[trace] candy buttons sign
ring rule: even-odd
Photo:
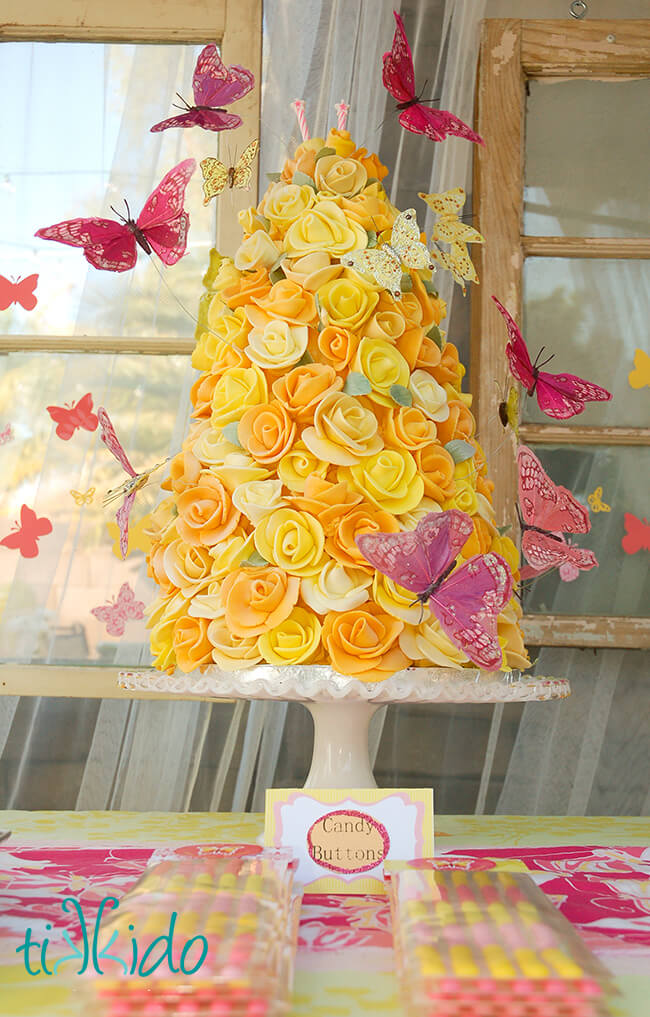
[[[265,842],[267,846],[290,847],[299,861],[296,878],[311,892],[346,893],[383,892],[383,863],[386,858],[397,859],[429,857],[433,854],[433,792],[429,789],[324,789],[320,790],[274,789],[267,791],[266,804]]]

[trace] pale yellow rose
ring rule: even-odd
[[[315,251],[325,251],[333,256],[338,257],[353,250],[365,249],[368,239],[366,231],[357,223],[348,219],[339,207],[333,201],[322,201],[316,206],[303,213],[290,227],[284,239],[284,249],[290,255],[295,257]]]
[[[228,628],[223,618],[215,618],[208,627],[207,634],[209,640],[213,647],[212,656],[214,663],[224,671],[236,671],[251,667],[263,659],[258,647],[258,638],[249,636],[241,637],[233,634]]]
[[[364,459],[360,465],[339,467],[338,478],[347,482],[380,509],[396,515],[409,512],[419,504],[424,494],[424,483],[418,472],[414,458],[406,450],[386,449]]]
[[[302,357],[307,347],[309,332],[307,325],[293,325],[281,320],[269,320],[261,327],[252,328],[248,336],[248,345],[245,351],[251,361],[264,369],[277,370],[295,365]]]
[[[445,421],[449,415],[447,392],[428,371],[417,369],[411,374],[408,386],[413,399],[413,405],[419,408],[426,416],[435,421]]]
[[[192,453],[200,463],[209,467],[214,466],[223,466],[228,455],[240,451],[237,446],[226,439],[221,431],[211,426],[210,421],[206,421],[207,426],[201,432],[192,445],[191,449]]]
[[[245,234],[251,234],[258,230],[265,230],[265,225],[262,216],[255,207],[252,206],[244,210],[239,211],[238,216],[238,220]]]
[[[438,621],[431,614],[427,606],[425,608],[425,617],[421,624],[414,626],[406,626],[399,637],[400,648],[412,660],[426,660],[436,667],[460,669],[470,663],[468,657],[454,645],[441,629]]]
[[[276,665],[293,665],[307,662],[315,655],[320,645],[321,624],[315,616],[297,605],[285,620],[258,638],[258,647],[263,657],[268,663]]]
[[[321,157],[316,163],[315,180],[318,187],[321,191],[326,191],[349,198],[365,186],[368,176],[365,167],[355,159],[349,158],[342,158],[336,154]]]
[[[378,294],[367,286],[363,277],[355,272],[355,277],[343,276],[326,283],[318,289],[317,294],[320,303],[325,324],[358,331],[373,312],[379,300]]]
[[[306,184],[300,185],[279,181],[269,187],[260,205],[260,211],[283,236],[291,224],[304,212],[314,205],[314,188]]]
[[[237,533],[220,542],[209,549],[213,560],[211,572],[211,578],[215,580],[222,580],[237,568],[244,561],[249,559],[254,550],[253,534],[248,535]]]
[[[499,641],[504,650],[506,667],[523,670],[531,666],[529,655],[523,641],[523,635],[519,625],[523,610],[514,596],[497,619],[497,628]]]
[[[253,481],[264,481],[270,476],[269,470],[254,460],[252,456],[241,450],[237,450],[226,455],[223,464],[216,464],[211,467],[211,472],[218,477],[231,494],[241,485]]]
[[[401,526],[404,530],[411,530],[415,529],[418,523],[429,514],[433,512],[438,513],[443,511],[442,507],[432,499],[425,496],[415,508],[409,512],[397,516]]]
[[[422,607],[416,600],[414,593],[403,588],[381,573],[376,571],[373,583],[372,595],[374,601],[389,614],[407,623],[417,626],[422,616]]]
[[[509,536],[503,535],[504,536],[496,535],[492,537],[490,551],[501,555],[507,562],[515,579],[519,577],[519,553],[517,547]]]
[[[496,514],[494,508],[485,495],[477,492],[476,496],[478,508],[478,514],[492,526],[496,526]]]
[[[161,622],[173,621],[186,612],[188,601],[179,590],[173,589],[170,593],[156,597],[152,602],[145,607],[144,612],[147,619],[145,624],[148,629],[152,629]]]
[[[192,597],[208,585],[212,566],[212,560],[207,547],[196,544],[192,544],[179,538],[171,543],[164,552],[164,568],[167,575],[174,586],[179,588],[182,595],[188,599]]]
[[[307,478],[313,475],[325,478],[329,464],[318,459],[306,446],[303,441],[298,441],[280,460],[277,467],[277,472],[281,482],[292,492],[304,493]]]
[[[159,503],[150,514],[145,532],[153,542],[157,542],[168,543],[165,538],[170,527],[174,524],[177,514],[174,497],[170,496]]]
[[[246,408],[267,402],[268,391],[265,375],[255,364],[249,368],[229,368],[218,380],[213,391],[211,419],[214,427],[221,429],[228,424],[241,418]]]
[[[325,538],[321,524],[316,518],[305,512],[281,508],[264,517],[257,525],[254,534],[255,546],[262,557],[291,575],[300,577],[317,575],[324,565],[324,548]]]
[[[177,620],[185,614],[188,602],[179,592],[163,598],[161,604],[155,604],[147,625],[151,629],[150,638],[150,646],[154,667],[159,670],[174,669],[176,662],[176,656],[174,646],[174,631]]]
[[[234,262],[236,267],[242,271],[255,269],[261,267],[270,268],[278,259],[280,251],[277,245],[266,232],[259,230],[248,236],[240,245],[235,254]]]
[[[314,425],[305,429],[302,433],[302,439],[307,448],[321,461],[343,466],[357,464],[364,458],[382,450],[383,442],[375,415],[356,398],[339,392],[334,392],[324,397],[318,405],[314,414]]]
[[[353,362],[352,369],[365,375],[372,387],[372,392],[368,394],[370,399],[385,406],[391,407],[395,406],[395,401],[390,394],[390,389],[394,384],[407,388],[410,375],[409,366],[406,360],[396,348],[384,339],[367,337],[361,340]]]
[[[220,294],[223,290],[236,283],[242,275],[236,267],[232,259],[228,257],[222,257],[217,271],[213,276],[209,289],[211,293]],[[208,285],[205,278],[204,279],[204,285]]]
[[[287,506],[282,496],[282,480],[266,480],[264,481],[252,481],[241,484],[234,490],[232,496],[233,503],[250,521],[255,527],[263,517],[278,508]]]
[[[478,504],[476,492],[467,482],[456,483],[455,492],[452,498],[446,500],[443,504],[443,508],[446,510],[454,508],[466,513],[471,516],[478,514]]]
[[[246,346],[250,325],[242,308],[238,308],[232,313],[223,305],[222,311],[210,325],[210,331],[202,332],[192,354],[191,363],[194,368],[201,371],[210,371],[215,364],[219,364],[224,354],[226,348],[233,348],[242,352]]]
[[[332,264],[330,255],[323,251],[314,251],[301,257],[290,259],[285,259],[282,264],[282,270],[288,279],[310,292],[315,292],[327,282],[341,275],[344,270],[340,263]]]
[[[208,584],[202,592],[194,595],[191,600],[187,612],[190,617],[201,617],[209,619],[213,619],[224,615],[224,609],[221,603],[221,581],[216,579],[211,579]]]
[[[368,588],[371,583],[371,577],[363,570],[343,566],[331,558],[319,573],[312,577],[306,577],[301,580],[301,595],[306,604],[318,614],[324,614],[330,611],[346,611],[358,607],[369,599]]]

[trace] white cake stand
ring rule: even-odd
[[[202,673],[185,674],[177,671],[170,676],[155,670],[120,671],[119,682],[124,689],[135,691],[154,691],[175,694],[180,698],[251,699],[287,700],[301,702],[308,708],[314,720],[314,742],[311,767],[304,787],[376,787],[369,756],[368,729],[371,717],[380,706],[392,703],[497,703],[544,701],[570,696],[570,683],[564,679],[524,676],[520,671],[492,672],[471,669],[411,668],[399,672],[380,682],[366,684],[355,678],[343,676],[327,666],[285,666],[258,665],[250,669],[230,672],[211,666]]]

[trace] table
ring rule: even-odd
[[[262,815],[250,814],[71,812],[0,812],[0,829],[12,829],[12,837],[0,845],[0,1016],[10,1017],[67,1017],[74,1012],[70,992],[56,977],[29,977],[22,963],[16,963],[15,946],[23,941],[27,924],[37,928],[50,920],[55,928],[49,933],[53,947],[62,930],[60,900],[73,894],[90,913],[104,895],[124,893],[149,861],[155,848],[174,845],[255,842],[263,827]],[[645,1017],[650,991],[650,820],[633,818],[464,816],[437,816],[436,821],[436,852],[474,869],[502,865],[528,872],[577,926],[590,947],[613,972],[621,994],[612,1006],[615,1017]],[[400,1017],[387,901],[378,896],[344,897],[308,895],[304,901],[300,928],[292,1017]]]

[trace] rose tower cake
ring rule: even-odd
[[[454,508],[472,520],[467,539],[455,560],[455,569],[488,551],[498,554],[518,580],[518,553],[511,539],[496,530],[488,476],[457,351],[440,326],[446,314],[430,268],[408,268],[405,256],[397,286],[381,271],[369,272],[359,252],[380,251],[377,263],[401,261],[394,234],[399,214],[382,186],[388,170],[343,130],[331,130],[328,137],[304,141],[272,181],[258,206],[239,214],[244,237],[233,258],[212,251],[201,300],[192,365],[201,373],[192,388],[193,422],[163,486],[169,493],[154,511],[148,568],[160,591],[148,614],[154,666],[161,671],[238,670],[260,665],[324,665],[365,682],[376,682],[408,667],[475,668],[461,644],[445,631],[431,608],[370,564],[356,543],[359,535],[413,531],[422,519]],[[499,611],[497,630],[502,670],[529,666],[519,626],[521,610],[514,595]]]

